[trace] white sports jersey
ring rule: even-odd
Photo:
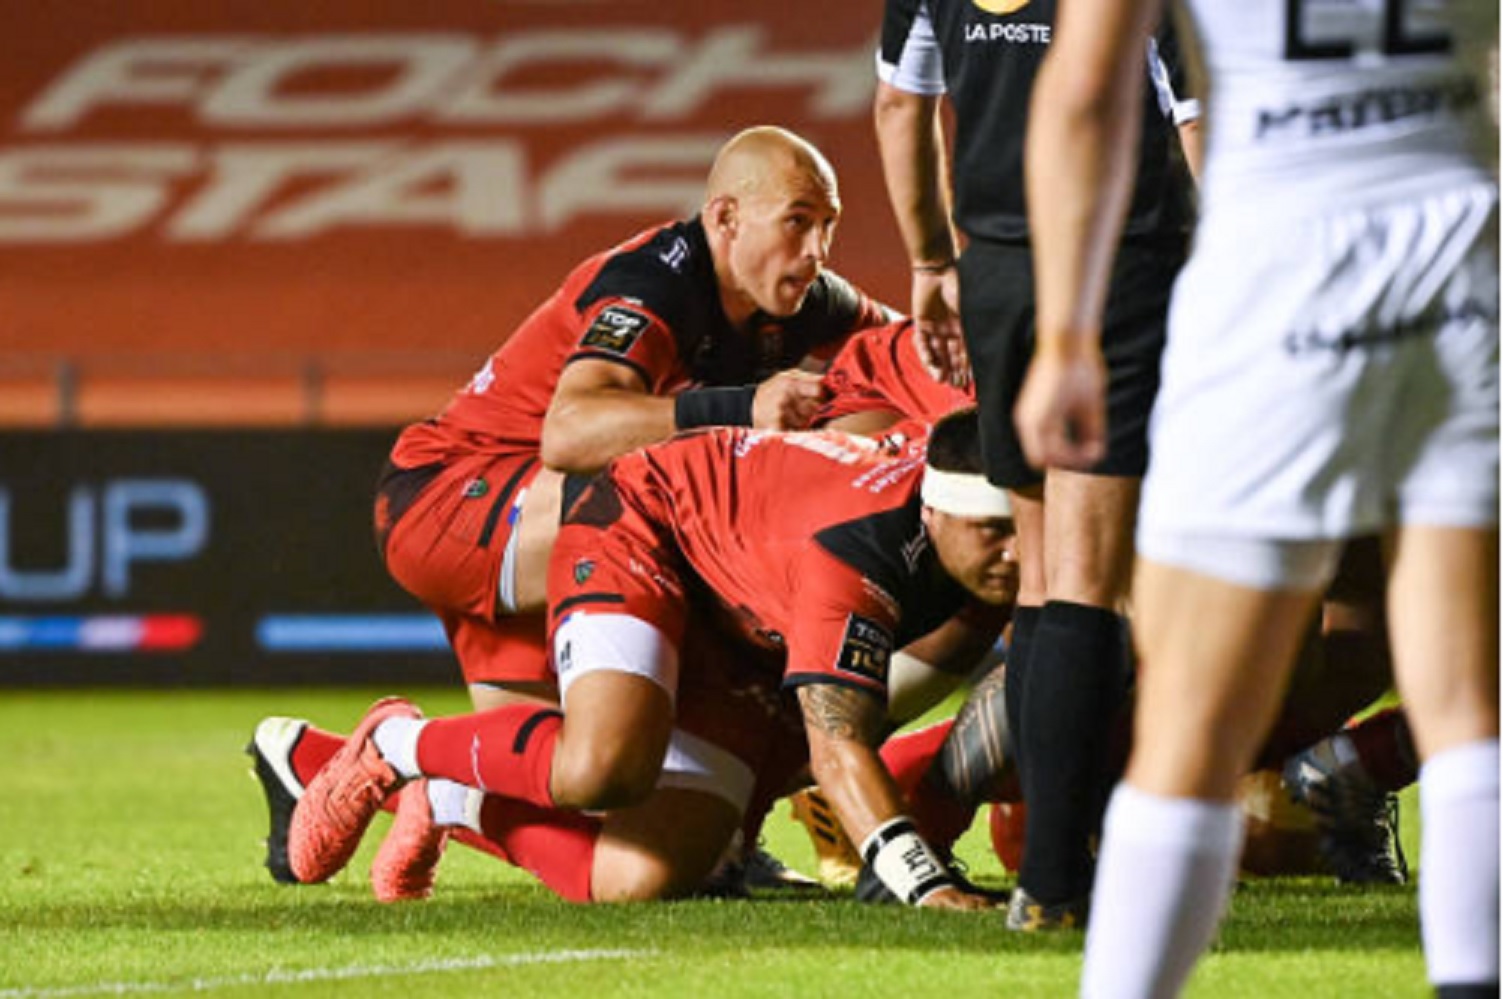
[[[1206,180],[1194,251],[1176,283],[1139,518],[1138,551],[1146,558],[1252,586],[1317,588],[1334,562],[1335,540],[1408,524],[1470,528],[1497,524],[1499,459],[1498,263],[1494,252],[1497,188],[1471,152],[1471,130],[1480,126],[1480,90],[1450,53],[1434,3],[1407,0],[1194,0],[1211,79]],[[1227,540],[1320,546],[1320,559],[1283,561],[1295,548],[1227,556]]]
[[[1208,104],[1209,133],[1202,205],[1206,213],[1243,210],[1266,217],[1269,210],[1301,217],[1313,210],[1380,202],[1413,190],[1417,178],[1427,189],[1476,182],[1484,173],[1473,157],[1471,132],[1480,122],[1481,90],[1453,55],[1445,0],[1191,0],[1200,40],[1213,85]],[[1339,170],[1329,167],[1333,154],[1345,162]]]

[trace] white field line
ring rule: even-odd
[[[648,950],[579,950],[426,960],[409,964],[367,965],[286,970],[275,969],[262,973],[213,978],[200,978],[171,981],[103,982],[57,987],[0,989],[0,999],[63,999],[67,997],[102,995],[133,995],[176,992],[208,992],[224,988],[417,975],[532,965],[635,958],[648,955]]]

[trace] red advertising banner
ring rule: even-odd
[[[462,378],[583,257],[657,221],[696,211],[709,159],[725,137],[748,125],[774,122],[796,130],[822,147],[840,172],[845,209],[833,266],[878,296],[902,305],[907,271],[883,190],[870,123],[879,5],[853,0],[730,2],[726,0],[435,0],[402,4],[114,0],[109,3],[12,5],[0,43],[0,366],[106,359],[170,373],[173,364],[203,370],[230,356],[254,375],[315,363],[332,367],[385,355],[401,374]]]

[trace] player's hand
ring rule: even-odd
[[[1105,455],[1106,431],[1105,399],[1107,379],[1105,365],[1097,341],[1080,338],[1061,343],[1039,342],[1013,412],[1016,428],[1027,459],[1037,468],[1054,467],[1079,470],[1095,465]]]
[[[821,378],[817,375],[791,368],[771,376],[758,387],[753,402],[753,426],[760,429],[787,430],[799,430],[807,428],[825,396]]]
[[[971,384],[971,369],[962,333],[958,307],[958,276],[954,266],[940,272],[915,271],[913,275],[911,312],[914,320],[919,356],[926,370],[936,380],[961,388]]]
[[[985,910],[995,908],[996,904],[990,899],[980,894],[967,891],[957,886],[944,888],[931,893],[920,903],[919,907],[968,910]]]

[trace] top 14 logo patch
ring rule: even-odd
[[[610,305],[601,311],[587,330],[580,345],[623,355],[627,354],[642,334],[652,323],[651,317],[645,313],[622,305]]]
[[[837,671],[855,675],[883,684],[887,682],[890,657],[893,650],[893,636],[889,630],[873,619],[853,613],[849,615],[836,666]]]

